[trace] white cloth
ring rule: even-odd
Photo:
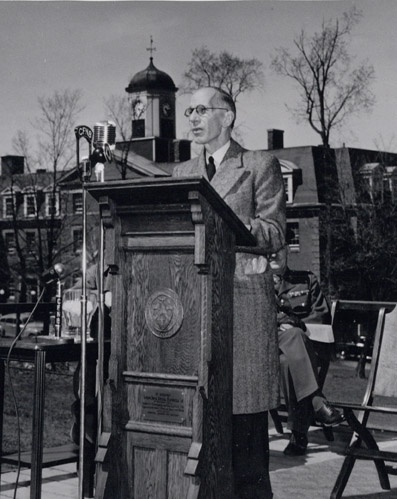
[[[306,334],[311,340],[326,343],[334,343],[335,339],[334,338],[333,330],[331,325],[310,323],[305,323],[307,329]]]

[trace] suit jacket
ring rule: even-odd
[[[263,274],[246,275],[244,271],[247,263],[253,256],[246,247],[244,252],[237,253],[234,282],[233,375],[233,414],[244,414],[264,411],[279,406],[279,364],[275,296],[272,275],[269,269]],[[251,226],[251,230],[257,241],[259,251],[264,254],[275,252],[285,244],[285,199],[284,186],[279,163],[276,158],[265,151],[247,151],[232,139],[230,147],[211,181],[212,186],[244,223]],[[200,156],[177,166],[174,171],[174,176],[194,176],[201,175],[208,179],[205,167],[205,155],[203,150]]]

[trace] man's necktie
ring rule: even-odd
[[[215,159],[211,156],[209,156],[207,161],[206,168],[207,174],[210,182],[214,175],[216,170],[214,160]]]

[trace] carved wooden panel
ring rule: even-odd
[[[105,430],[111,432],[104,468],[108,475],[104,498],[113,499],[183,499],[188,497],[227,499],[232,497],[231,441],[232,423],[232,370],[233,286],[235,235],[229,224],[234,224],[235,216],[230,213],[221,213],[225,206],[205,184],[204,194],[194,191],[185,196],[187,187],[182,181],[177,184],[185,190],[172,192],[179,200],[166,205],[170,194],[162,189],[160,183],[152,204],[148,198],[150,181],[144,193],[135,190],[133,197],[121,184],[117,185],[109,217],[112,234],[108,259],[119,266],[119,274],[113,282],[112,339],[109,379],[106,388],[106,405]],[[244,228],[238,228],[240,235],[244,235]]]

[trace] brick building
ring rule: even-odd
[[[10,155],[1,157],[0,186],[0,255],[1,259],[0,276],[0,301],[35,301],[39,290],[39,277],[46,268],[52,265],[53,258],[57,259],[57,242],[62,220],[60,212],[60,200],[57,182],[59,176],[42,169],[32,173],[26,173],[24,157]]]
[[[280,159],[287,200],[287,236],[290,249],[290,267],[298,269],[310,269],[323,281],[328,271],[326,258],[333,235],[329,221],[340,209],[350,210],[353,227],[356,206],[384,199],[397,203],[397,154],[345,147],[327,150],[319,146],[284,147],[284,131],[272,129],[268,131],[268,149]],[[40,274],[51,264],[61,261],[66,265],[69,275],[66,285],[70,284],[80,271],[82,234],[82,185],[77,167],[65,172],[54,179],[53,173],[40,170],[30,175],[24,171],[24,158],[17,156],[4,156],[1,161],[0,190],[0,252],[3,264],[0,270],[0,300],[34,300],[40,285]],[[131,141],[117,141],[112,163],[105,168],[105,180],[170,175],[175,163],[190,159],[190,141],[175,138],[175,97],[177,89],[171,77],[155,67],[151,56],[148,67],[134,75],[126,88],[132,110]],[[93,259],[98,246],[97,241],[98,214],[96,203],[88,198],[88,229],[87,240],[88,260]],[[21,255],[26,269],[21,272]],[[53,245],[49,254],[49,235]],[[41,258],[36,252],[41,244]]]
[[[290,267],[297,269],[309,269],[324,281],[326,274],[326,255],[330,229],[329,218],[337,216],[338,210],[349,210],[353,225],[357,206],[386,200],[397,204],[397,154],[379,151],[344,147],[326,150],[321,146],[284,147],[283,130],[268,130],[268,148],[280,161],[285,184],[287,203],[287,237],[290,249]]]
[[[40,288],[40,277],[44,270],[59,261],[65,264],[68,275],[65,280],[65,287],[69,286],[80,272],[83,233],[82,220],[83,205],[82,184],[78,167],[56,175],[55,184],[53,173],[43,170],[28,174],[24,169],[24,158],[19,156],[3,156],[0,175],[0,252],[3,264],[0,274],[0,301],[34,301]],[[148,67],[134,76],[126,89],[132,109],[132,138],[129,142],[117,141],[112,163],[106,165],[105,180],[163,176],[168,176],[170,172],[161,168],[160,163],[170,166],[175,161],[182,161],[190,158],[190,141],[175,139],[175,94],[177,90],[170,76],[155,68],[152,56]],[[96,202],[87,197],[87,260],[93,259],[98,249],[98,214]]]

